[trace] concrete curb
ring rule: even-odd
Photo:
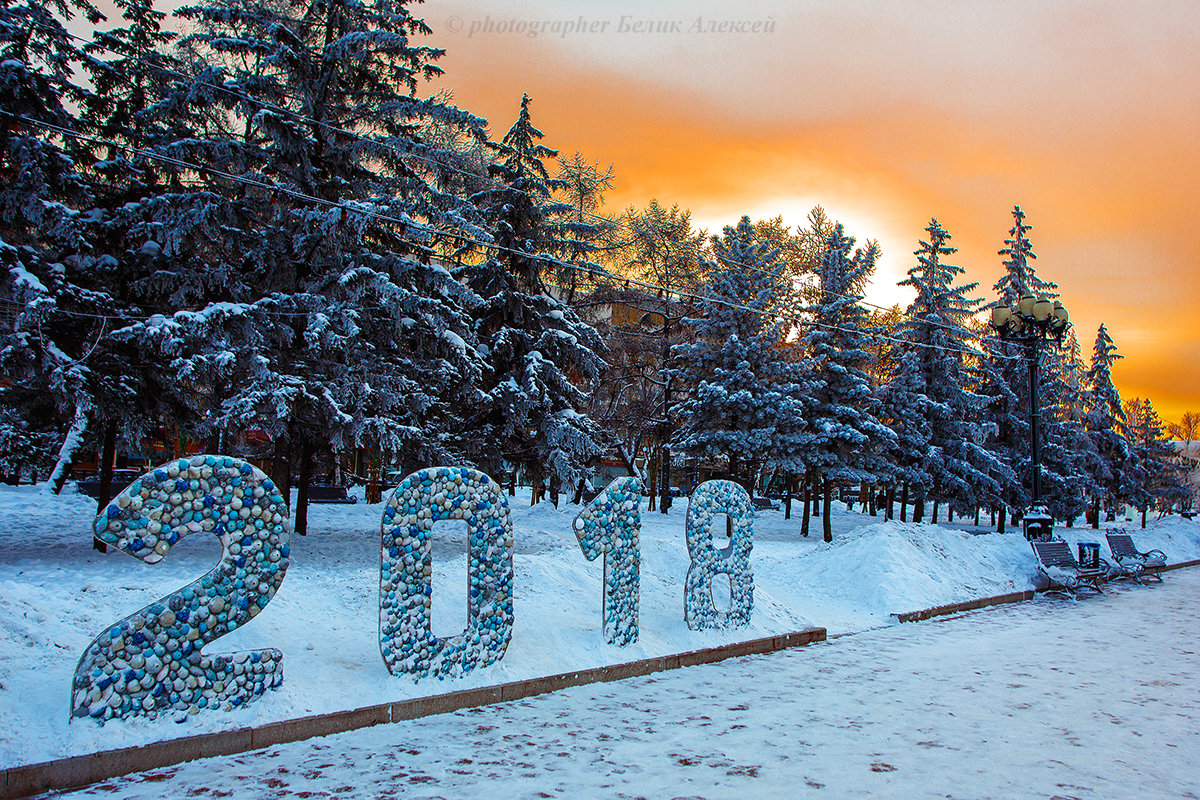
[[[201,758],[252,751],[276,745],[378,725],[520,699],[584,684],[612,681],[742,656],[779,651],[826,640],[826,628],[812,627],[797,632],[665,656],[537,678],[265,724],[255,728],[243,728],[151,743],[141,746],[106,751],[3,769],[0,798],[7,800],[50,791],[80,787],[131,773],[159,769]]]
[[[1018,592],[935,607],[913,612],[895,613],[890,615],[901,623],[921,621],[935,617],[947,615],[1003,604],[1015,603],[1030,600],[1035,596],[1035,592],[1031,590]]]
[[[1036,595],[1036,591],[1029,590],[1018,592],[935,607],[917,611],[891,614],[899,623],[916,622],[940,616],[944,616],[997,605],[1021,602],[1033,599]],[[1164,566],[1161,571],[1166,571],[1196,566],[1200,565],[1200,559]]]

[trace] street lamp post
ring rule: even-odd
[[[1061,346],[1062,337],[1070,326],[1068,313],[1061,303],[1027,293],[1021,297],[1016,308],[1000,305],[993,307],[991,323],[1002,339],[1025,343],[1027,350],[1027,358],[1030,386],[1030,402],[1029,413],[1031,436],[1031,508],[1024,518],[1024,531],[1027,538],[1048,538],[1052,530],[1052,519],[1041,502],[1039,411],[1038,383],[1037,376],[1042,339],[1053,340],[1057,346]]]

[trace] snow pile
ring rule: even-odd
[[[800,583],[806,594],[828,597],[836,603],[879,616],[1023,590],[1030,587],[1037,571],[1027,543],[1019,535],[976,535],[932,525],[894,522],[864,526],[807,555],[802,562]]]
[[[642,508],[640,640],[624,648],[607,645],[602,628],[602,564],[586,560],[570,524],[580,506],[541,504],[530,509],[527,490],[511,500],[514,526],[514,629],[504,660],[456,680],[416,682],[389,674],[379,653],[380,504],[312,506],[309,536],[292,536],[291,566],[273,601],[249,624],[209,645],[205,651],[218,654],[271,646],[283,651],[284,686],[237,711],[198,714],[183,723],[138,719],[98,726],[86,719],[68,724],[71,676],[84,647],[108,625],[194,580],[212,568],[220,552],[215,542],[197,536],[182,540],[161,563],[150,567],[118,552],[101,555],[90,548],[95,502],[68,489],[59,498],[32,487],[0,487],[0,713],[7,722],[0,734],[0,765],[9,766],[200,733],[259,725],[274,721],[657,656],[821,626],[836,634],[892,624],[891,614],[1032,588],[1036,571],[1031,549],[1019,533],[978,535],[948,527],[894,522],[834,508],[832,544],[821,541],[819,520],[807,538],[801,536],[798,516],[786,521],[780,511],[758,512],[750,561],[755,583],[751,625],[736,629],[689,632],[683,620],[684,588],[689,562],[684,533],[685,501],[677,502],[669,516]],[[435,525],[432,622],[437,635],[455,634],[465,626],[466,526],[446,521]],[[1131,532],[1139,549],[1162,548],[1172,563],[1200,558],[1200,524],[1172,517]],[[1103,531],[1062,530],[1069,542],[1100,541],[1104,555]]]

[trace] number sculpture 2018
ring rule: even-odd
[[[589,561],[595,560],[603,553],[604,576],[603,595],[603,628],[608,644],[625,645],[637,641],[639,636],[638,612],[640,579],[640,508],[641,486],[637,478],[616,479],[576,517],[573,524],[581,549]]]
[[[717,480],[706,482],[698,487],[689,500],[686,522],[687,545],[691,560],[685,585],[685,621],[691,630],[719,627],[734,627],[749,624],[753,602],[753,575],[748,561],[753,544],[753,511],[749,496],[741,486],[729,481]],[[712,586],[714,577],[721,574],[729,575],[731,587],[731,604],[728,611],[718,611],[714,605]],[[727,547],[719,550],[714,545],[713,519],[720,514],[727,514],[731,525],[731,538]]]
[[[469,468],[442,467],[420,470],[401,481],[383,514],[380,589],[380,647],[384,662],[391,673],[407,673],[415,677],[455,675],[493,663],[503,656],[511,637],[513,618],[512,524],[507,501],[496,482],[483,473]],[[466,520],[468,533],[468,627],[461,635],[439,640],[431,631],[432,554],[430,537],[434,522],[441,520]]]
[[[288,506],[266,475],[241,460],[220,456],[195,456],[157,468],[136,480],[96,517],[95,537],[147,563],[158,563],[178,540],[193,533],[208,532],[220,540],[223,550],[219,564],[205,576],[109,627],[92,641],[78,663],[73,682],[73,715],[102,720],[139,714],[153,716],[164,710],[196,711],[202,708],[239,706],[281,683],[281,652],[267,649],[228,655],[201,655],[201,647],[251,620],[266,606],[284,578],[289,556]]]
[[[135,480],[95,519],[95,537],[147,563],[158,563],[179,539],[197,532],[213,533],[223,545],[219,564],[205,576],[107,628],[91,642],[78,663],[73,682],[72,715],[102,721],[116,717],[239,706],[281,683],[281,652],[269,649],[225,655],[202,655],[202,646],[247,623],[266,606],[283,581],[289,554],[288,506],[269,478],[246,462],[224,456],[202,455],[171,462]],[[513,622],[513,530],[508,504],[496,481],[471,468],[437,467],[418,471],[402,480],[385,508],[381,530],[379,649],[389,672],[417,677],[457,675],[502,659],[511,637]],[[687,545],[692,562],[686,578],[685,619],[692,629],[749,623],[754,583],[749,565],[753,513],[747,493],[735,483],[714,481],[702,484],[692,496],[687,513]],[[603,629],[610,644],[636,643],[639,635],[640,483],[634,478],[614,480],[575,520],[575,532],[587,560],[604,555]],[[462,634],[439,640],[431,631],[432,528],[440,520],[465,520],[468,533],[468,627]],[[720,574],[731,575],[731,610],[718,613],[712,600],[712,578]],[[734,534],[728,549],[713,548],[712,518],[728,513]]]

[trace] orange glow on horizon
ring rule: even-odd
[[[1192,142],[1200,121],[1200,26],[1186,2],[1158,2],[1152,10],[1110,2],[1043,6],[1033,2],[964,4],[901,10],[886,2],[804,8],[781,3],[751,2],[740,16],[772,15],[778,28],[774,38],[616,35],[620,15],[637,15],[637,7],[621,1],[607,10],[579,1],[505,3],[503,19],[610,19],[607,36],[467,35],[470,23],[502,14],[480,0],[419,6],[448,55],[441,61],[457,104],[489,119],[493,136],[501,136],[515,119],[522,91],[533,97],[532,115],[548,146],[614,166],[615,185],[605,198],[609,211],[657,200],[692,210],[695,223],[714,234],[746,213],[756,219],[782,214],[790,225],[803,224],[810,206],[820,203],[859,240],[878,239],[885,253],[869,299],[884,304],[908,302],[895,281],[903,277],[931,216],[953,234],[957,260],[984,298],[991,298],[1015,203],[1027,211],[1040,277],[1058,282],[1086,358],[1100,322],[1105,323],[1123,355],[1115,374],[1124,397],[1149,397],[1166,422],[1200,406],[1200,324],[1183,310],[1200,289],[1200,232],[1192,219],[1200,204],[1200,157]],[[731,16],[714,3],[662,2],[657,17]],[[926,36],[931,17],[945,16],[939,38]],[[456,34],[447,30],[455,17],[463,26]]]

